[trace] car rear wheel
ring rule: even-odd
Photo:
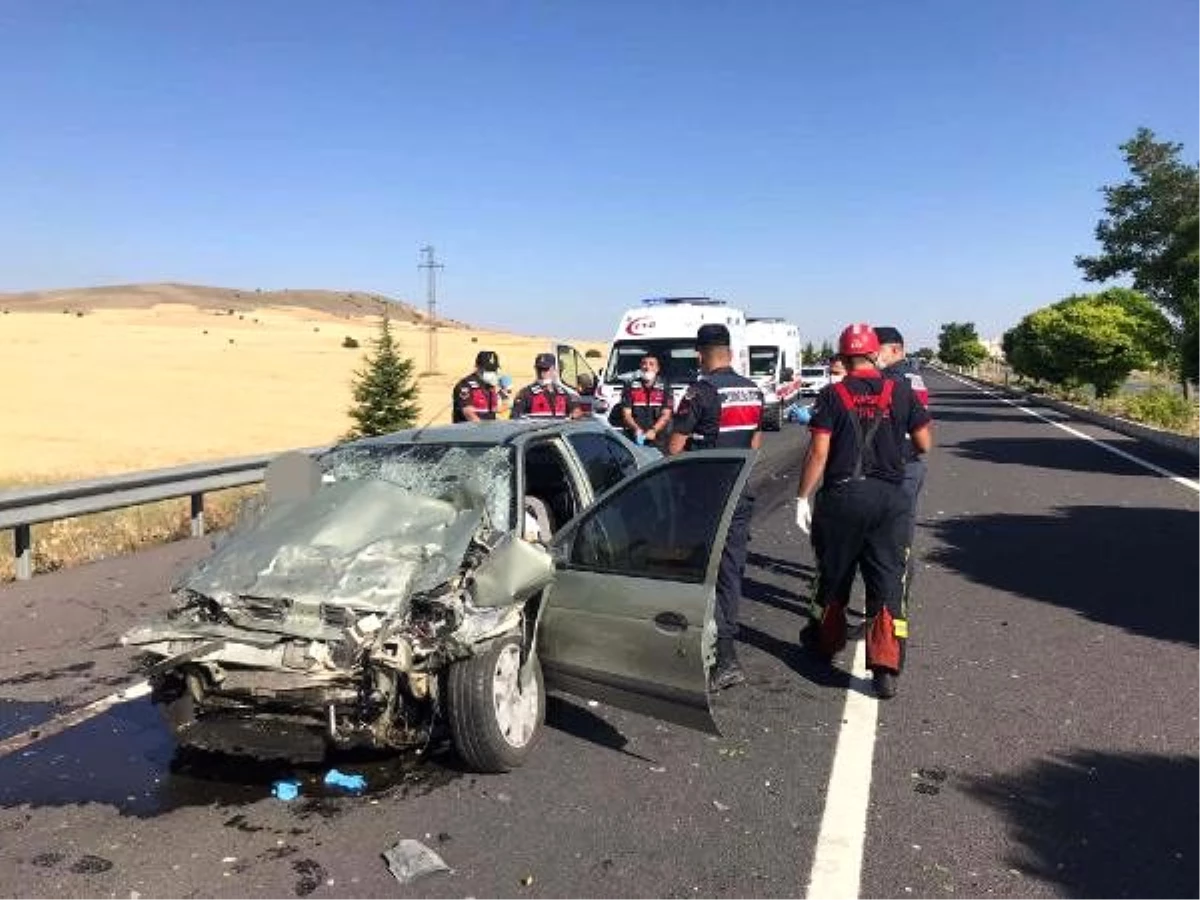
[[[448,674],[447,717],[456,751],[465,764],[475,771],[491,773],[508,771],[523,764],[540,737],[545,713],[545,693],[540,665],[534,660],[522,684],[521,638],[515,635],[496,641],[486,652],[451,664]]]

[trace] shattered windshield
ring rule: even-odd
[[[367,479],[382,480],[416,493],[446,501],[460,508],[476,506],[482,502],[492,528],[508,531],[513,503],[513,478],[512,447],[487,445],[415,444],[368,444],[335,449],[320,458],[325,483]]]
[[[179,585],[220,602],[244,602],[249,598],[287,598],[295,618],[304,605],[340,604],[402,613],[412,593],[431,589],[454,575],[480,525],[503,532],[511,528],[512,483],[511,449],[505,447],[460,445],[376,444],[337,448],[320,459],[323,485],[311,496],[281,499],[264,507],[233,536],[184,575]]]

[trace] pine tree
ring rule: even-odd
[[[364,368],[355,372],[353,391],[354,403],[348,412],[355,424],[346,436],[347,440],[386,434],[414,426],[419,416],[418,387],[413,376],[414,364],[412,359],[401,356],[392,333],[389,318],[385,311],[381,324],[379,336],[372,342],[374,352],[366,354]]]

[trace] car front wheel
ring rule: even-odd
[[[454,663],[449,667],[448,680],[447,717],[456,751],[465,764],[474,771],[490,773],[505,772],[523,764],[540,737],[545,713],[545,691],[540,666],[535,659],[522,683],[521,639],[514,635],[497,641],[483,653]]]

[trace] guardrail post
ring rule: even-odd
[[[32,576],[32,553],[31,526],[26,524],[17,524],[13,530],[14,538],[14,550],[16,573],[17,580],[29,580]]]
[[[204,494],[201,492],[190,494],[191,537],[200,537],[204,535]]]

